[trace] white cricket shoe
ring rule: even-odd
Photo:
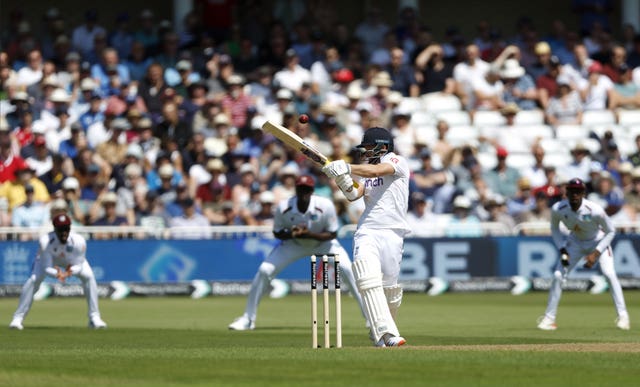
[[[549,331],[556,330],[557,326],[554,320],[546,316],[543,316],[538,319],[538,323],[537,328],[541,330],[545,330]]]
[[[11,322],[9,326],[10,329],[21,330],[25,329],[24,328],[22,324],[22,319],[16,318],[14,318]]]
[[[392,336],[388,334],[383,335],[384,342],[384,346],[387,347],[399,347],[405,344],[406,344],[406,340],[403,337],[399,336]]]
[[[249,330],[254,330],[255,328],[255,323],[254,321],[249,319],[247,316],[243,315],[243,316],[237,318],[227,327],[231,330],[236,330],[240,331]]]
[[[616,320],[616,327],[622,330],[629,330],[630,328],[630,321],[628,316],[624,316],[626,317],[618,317]]]
[[[94,329],[105,329],[107,328],[107,324],[99,317],[94,317],[90,319],[89,324],[89,328]]]

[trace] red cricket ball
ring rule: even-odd
[[[299,116],[299,122],[303,124],[304,124],[308,123],[309,119],[309,116],[305,114],[303,114]]]

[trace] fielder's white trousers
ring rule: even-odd
[[[46,276],[45,271],[39,260],[35,260],[32,273],[23,286],[17,310],[14,314],[13,318],[23,320],[28,313],[31,307],[35,293]],[[85,260],[82,264],[80,272],[76,275],[81,281],[83,286],[84,294],[87,300],[88,308],[88,316],[90,320],[95,317],[100,317],[98,302],[98,289],[94,274],[88,262]]]
[[[628,314],[621,286],[615,271],[614,260],[611,249],[609,246],[600,256],[599,261],[600,271],[607,279],[609,283],[611,293],[618,317],[628,317]],[[553,280],[550,290],[548,300],[545,316],[555,321],[558,307],[562,293],[562,277],[563,267],[559,261],[554,271]],[[570,240],[566,247],[570,257],[569,272],[580,262],[584,256],[592,252],[597,245],[598,241],[585,242],[581,241]]]
[[[347,282],[352,294],[357,301],[364,316],[364,310],[362,304],[362,300],[357,287],[352,269],[351,259],[346,251],[337,240],[323,241],[319,246],[313,247],[307,247],[299,245],[291,241],[284,241],[275,247],[261,264],[252,282],[251,288],[248,296],[245,311],[245,316],[251,320],[255,321],[257,314],[257,310],[261,299],[267,291],[270,281],[276,277],[279,273],[294,262],[302,258],[309,257],[314,254],[339,254],[340,260],[340,264],[341,278]]]

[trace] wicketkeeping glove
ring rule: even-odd
[[[329,178],[335,178],[342,175],[350,174],[351,170],[350,165],[343,160],[337,160],[332,162],[331,162],[326,165],[322,168],[322,172],[326,174]]]

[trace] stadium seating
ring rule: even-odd
[[[470,125],[471,123],[471,119],[469,115],[466,111],[460,110],[455,111],[446,111],[436,112],[435,115],[438,120],[442,120],[446,122],[449,126],[453,126]]]
[[[474,114],[473,119],[473,124],[476,126],[497,126],[502,125],[506,122],[504,116],[497,111],[479,111]]]
[[[426,110],[430,112],[453,111],[457,111],[461,110],[462,106],[460,100],[456,97],[452,95],[449,95],[438,93],[425,94],[427,95],[422,96],[423,106]]]
[[[618,124],[628,126],[636,125],[640,125],[640,110],[623,110],[621,109],[617,111],[618,120]]]
[[[544,124],[544,113],[540,110],[522,110],[517,113],[514,119],[514,123],[517,125],[540,125]]]
[[[612,110],[588,110],[583,112],[583,116],[582,120],[583,124],[588,126],[603,125],[616,124],[616,118]]]

